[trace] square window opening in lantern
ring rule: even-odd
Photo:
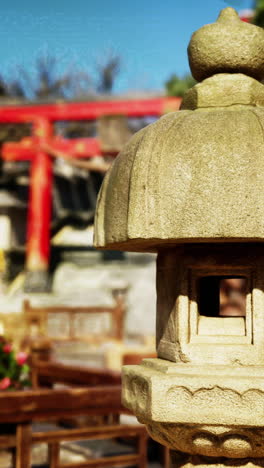
[[[190,273],[189,328],[189,338],[191,343],[238,344],[252,344],[253,337],[252,330],[252,272],[247,268],[230,268],[216,267],[215,265],[210,268],[191,268]]]
[[[198,279],[198,306],[200,315],[211,317],[246,317],[246,298],[248,286],[248,278],[241,276],[236,276],[226,275],[224,276],[206,276]]]
[[[242,276],[222,275],[221,276],[213,275],[199,278],[197,286],[197,296],[199,317],[198,330],[198,335],[227,335],[246,336],[246,304],[248,285],[248,279]]]

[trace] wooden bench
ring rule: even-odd
[[[44,354],[48,354],[48,350],[44,347],[53,349],[54,358],[68,364],[75,364],[83,361],[88,364],[104,368],[111,367],[112,360],[111,349],[122,343],[124,338],[124,321],[126,309],[125,300],[125,295],[118,290],[113,290],[114,306],[108,306],[73,307],[63,306],[39,307],[33,307],[29,301],[25,301],[23,307],[23,320],[25,324],[26,334],[21,346],[26,350]]]
[[[121,386],[121,376],[120,372],[117,372],[106,369],[102,370],[100,369],[65,365],[61,363],[52,361],[51,362],[47,362],[39,360],[35,360],[32,365],[31,370],[32,385],[34,389],[53,386],[55,384],[61,384],[73,386],[85,386],[91,387],[103,385],[117,385]]]
[[[31,468],[31,451],[32,445],[41,442],[47,443],[49,448],[49,468],[62,468],[59,459],[59,445],[61,441],[99,439],[109,439],[117,437],[126,437],[136,438],[138,442],[136,454],[120,455],[88,460],[83,463],[70,464],[70,468],[131,466],[135,464],[140,468],[146,468],[146,432],[144,426],[134,425],[108,425],[71,429],[67,429],[42,432],[32,432],[32,422],[41,421],[53,421],[58,418],[81,415],[122,413],[123,409],[120,402],[120,386],[107,386],[102,387],[55,390],[33,390],[21,392],[0,393],[0,423],[10,424],[15,423],[16,430],[14,434],[0,435],[0,448],[14,448],[14,467],[19,468]]]
[[[64,306],[65,305],[56,306],[34,307],[29,300],[24,300],[21,313],[0,313],[0,335],[4,335],[11,340],[17,349],[22,348],[30,350],[33,340],[36,346],[38,339],[42,347],[44,338],[47,344],[49,339],[50,344],[55,346],[65,343],[78,343],[99,345],[108,341],[122,343],[124,338],[124,322],[126,309],[125,300],[126,290],[113,289],[112,294],[114,301],[114,306],[92,306],[86,307]]]
[[[30,390],[6,393],[0,391],[0,423],[10,424],[14,423],[16,429],[14,434],[0,435],[0,448],[7,447],[14,449],[14,468],[31,468],[31,453],[32,445],[42,442],[48,444],[49,450],[49,468],[63,468],[63,466],[70,468],[101,467],[122,467],[136,465],[140,468],[146,468],[147,458],[146,450],[147,442],[147,434],[144,426],[136,424],[119,424],[119,414],[130,413],[121,405],[121,375],[113,372],[67,366],[57,363],[35,362],[32,368],[34,389]],[[118,437],[135,439],[137,443],[136,453],[94,458],[81,462],[64,465],[59,460],[60,442],[65,441],[113,439]],[[45,432],[41,431],[33,432],[32,427],[34,422],[45,421],[54,421],[72,419],[80,416],[89,418],[101,416],[97,425],[88,425],[71,429],[58,429]],[[60,383],[74,385],[74,388],[51,389],[38,388],[39,382],[49,386]]]
[[[49,337],[51,341],[56,343],[61,342],[70,342],[101,343],[110,339],[119,341],[123,341],[124,337],[124,321],[126,308],[125,305],[125,295],[118,290],[113,290],[112,293],[115,303],[113,306],[91,306],[87,307],[67,306],[63,306],[35,307],[31,305],[29,300],[25,300],[23,304],[23,315],[25,323],[29,336],[42,336]]]

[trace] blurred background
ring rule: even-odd
[[[155,356],[155,254],[124,253],[113,251],[96,251],[93,247],[93,229],[96,201],[104,176],[118,153],[133,134],[167,112],[178,110],[184,92],[195,84],[188,67],[187,47],[192,33],[205,24],[215,21],[221,9],[232,5],[243,20],[264,27],[264,0],[166,0],[102,1],[77,0],[73,3],[57,0],[41,2],[13,0],[2,5],[0,39],[0,272],[0,334],[11,340],[16,348],[31,353],[39,353],[38,358],[64,364],[119,371],[122,364],[139,362],[143,356]]]
[[[150,352],[154,352],[155,316],[155,255],[96,251],[93,247],[93,227],[96,199],[105,173],[122,147],[136,131],[154,121],[167,111],[178,110],[183,93],[195,84],[188,67],[187,46],[192,32],[207,23],[214,22],[222,8],[233,6],[243,20],[264,26],[264,0],[205,0],[184,2],[168,0],[164,3],[158,1],[136,0],[132,3],[114,0],[97,2],[77,0],[74,5],[65,2],[48,0],[42,4],[28,0],[24,2],[14,1],[3,6],[0,47],[0,134],[1,156],[0,179],[0,215],[1,283],[0,306],[1,314],[20,314],[26,301],[33,307],[79,307],[114,306],[116,297],[121,295],[126,308],[122,328],[122,340],[128,347],[142,345]],[[77,344],[68,340],[67,345],[68,360],[81,359],[90,365],[105,365],[99,361],[82,354],[88,347],[84,344],[77,353]],[[63,341],[68,330],[60,330],[66,316],[61,319],[50,312],[46,328]],[[96,329],[98,335],[111,325],[101,314],[99,319],[94,315],[87,317],[86,330]],[[75,317],[73,327],[77,336],[84,324]],[[44,148],[47,156],[46,162],[35,155]],[[43,126],[46,136],[41,143],[37,130]],[[38,168],[42,184],[41,189],[37,178]],[[44,117],[49,128],[39,122]],[[114,367],[121,365],[119,359]]]

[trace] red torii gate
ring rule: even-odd
[[[36,105],[10,106],[0,107],[0,123],[19,123],[32,122],[32,136],[23,139],[17,143],[4,143],[2,150],[2,158],[7,161],[31,160],[30,186],[27,231],[26,271],[32,283],[32,287],[35,291],[43,290],[47,284],[47,276],[49,264],[50,248],[50,238],[49,234],[51,214],[52,165],[51,155],[62,152],[72,158],[89,158],[103,153],[100,141],[95,138],[80,138],[72,140],[68,140],[53,134],[53,122],[61,121],[95,120],[104,116],[122,115],[128,117],[160,116],[166,112],[178,110],[181,102],[181,98],[153,98],[155,99],[105,101],[74,103],[63,103]]]

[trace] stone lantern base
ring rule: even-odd
[[[236,468],[238,467],[249,468],[264,467],[264,458],[253,459],[247,458],[240,459],[236,459],[221,457],[206,457],[186,454],[181,452],[171,451],[171,468],[212,468],[213,465],[216,468]]]
[[[264,369],[260,366],[233,366],[232,371],[226,366],[201,366],[169,362],[162,359],[144,359],[140,366],[124,366],[123,371],[123,404],[134,412],[140,422],[146,425],[151,437],[172,450],[182,452],[181,457],[173,456],[178,460],[175,466],[199,464],[204,465],[217,464],[225,466],[225,459],[228,466],[239,466],[241,459],[248,459],[254,456],[253,465],[257,457],[262,460],[264,456],[264,429],[263,425],[264,403],[264,382],[263,373]]]

